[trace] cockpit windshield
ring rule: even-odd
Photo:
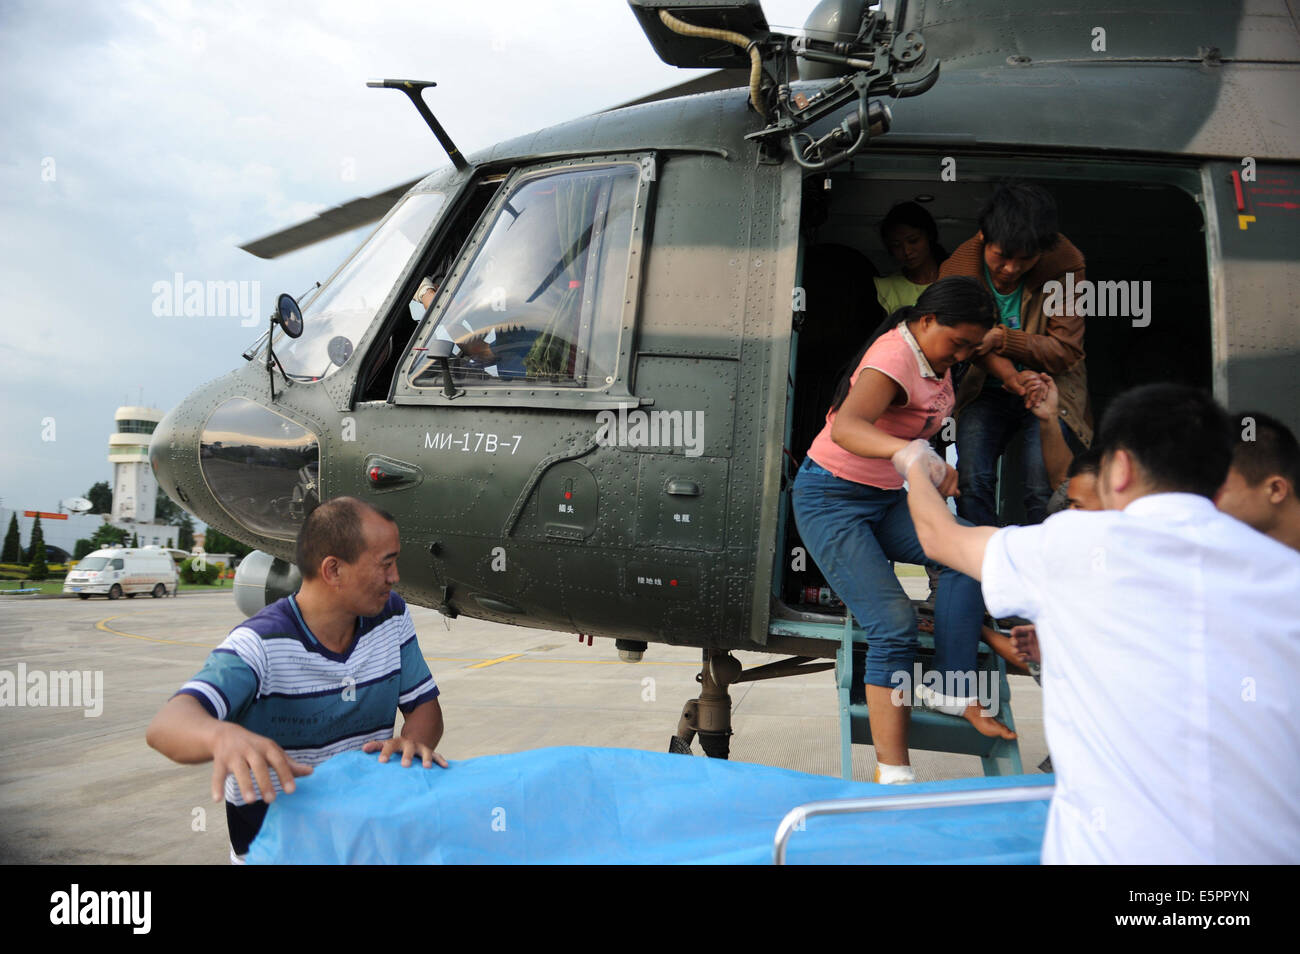
[[[289,376],[301,380],[319,380],[347,364],[359,342],[445,204],[445,196],[440,193],[418,193],[406,197],[352,257],[315,296],[303,311],[304,329],[300,338],[290,339],[278,329],[274,342],[275,352]]]

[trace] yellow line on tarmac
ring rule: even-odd
[[[103,619],[95,624],[95,628],[119,636],[164,644],[190,646],[207,649],[215,648],[213,644],[202,644],[190,642],[157,638],[123,632],[109,627],[107,623],[130,614],[120,614]]]
[[[124,637],[163,644],[187,646],[211,650],[215,648],[216,644],[203,644],[192,642],[151,637],[124,632],[108,626],[107,623],[130,614],[119,614],[100,621],[95,624],[96,629]],[[482,657],[449,657],[423,656],[428,661],[435,661],[483,663]],[[506,659],[513,657],[502,657]]]
[[[529,662],[559,664],[630,665],[619,660],[580,660],[545,658],[529,656],[525,653],[514,653],[492,659],[482,659],[478,657],[452,657],[422,656],[428,662],[464,662],[473,663],[467,669],[481,669],[501,663],[522,658]],[[118,636],[161,644],[185,646],[211,650],[215,648],[215,644],[207,644],[145,636],[121,631],[108,626],[109,622],[132,614],[119,614],[99,621],[95,625],[96,629]],[[699,667],[696,662],[663,661],[651,664],[656,666],[669,665]]]
[[[500,663],[521,657],[524,653],[515,653],[492,659],[483,661],[468,667],[470,669],[474,669],[485,668]]]
[[[526,661],[533,662],[559,664],[585,664],[627,666],[641,665],[646,666],[662,666],[671,665],[692,667],[697,669],[701,666],[699,662],[668,661],[644,662],[636,664],[626,663],[619,659],[590,660],[557,659],[547,658],[529,657]]]
[[[585,660],[550,658],[545,658],[524,653],[516,653],[488,660],[478,661],[476,665],[470,665],[467,669],[478,669],[517,659],[523,662],[535,663],[622,666],[636,665],[627,663],[617,659]],[[642,665],[657,666],[684,666],[698,668],[700,664],[696,662],[668,661],[661,661]],[[426,656],[425,659],[431,661],[439,660],[439,657]],[[460,660],[445,659],[441,661],[472,661],[470,660]]]

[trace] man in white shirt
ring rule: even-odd
[[[959,527],[928,480],[923,448],[912,444],[894,459],[910,480],[909,507],[926,555],[981,581],[986,604],[994,616],[1020,615],[1035,620],[1041,650],[1045,731],[1058,779],[1043,847],[1044,863],[1296,863],[1300,853],[1300,707],[1300,554],[1217,511],[1211,500],[1227,475],[1234,440],[1228,416],[1207,394],[1191,388],[1164,384],[1136,388],[1113,401],[1094,442],[1102,457],[1098,488],[1105,511],[1059,513],[1036,527]]]

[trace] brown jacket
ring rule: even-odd
[[[1093,421],[1089,404],[1084,356],[1084,318],[1073,314],[1072,302],[1064,301],[1063,315],[1049,316],[1043,312],[1047,294],[1042,286],[1052,280],[1064,283],[1066,273],[1073,271],[1075,287],[1085,279],[1084,255],[1061,234],[1056,247],[1045,253],[1025,277],[1020,310],[1021,330],[1006,329],[1006,345],[995,353],[1033,370],[1051,373],[1058,386],[1062,419],[1086,446],[1093,440]],[[978,235],[963,243],[940,267],[939,278],[965,275],[984,281],[983,243]],[[979,365],[973,363],[956,396],[956,413],[979,395],[987,374]]]

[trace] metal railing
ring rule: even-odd
[[[787,844],[794,831],[806,829],[805,823],[807,819],[818,816],[868,812],[950,807],[1047,800],[1052,797],[1055,787],[1051,785],[1036,785],[908,795],[887,795],[811,802],[795,807],[783,818],[777,829],[774,841],[773,862],[777,865],[785,865]]]

